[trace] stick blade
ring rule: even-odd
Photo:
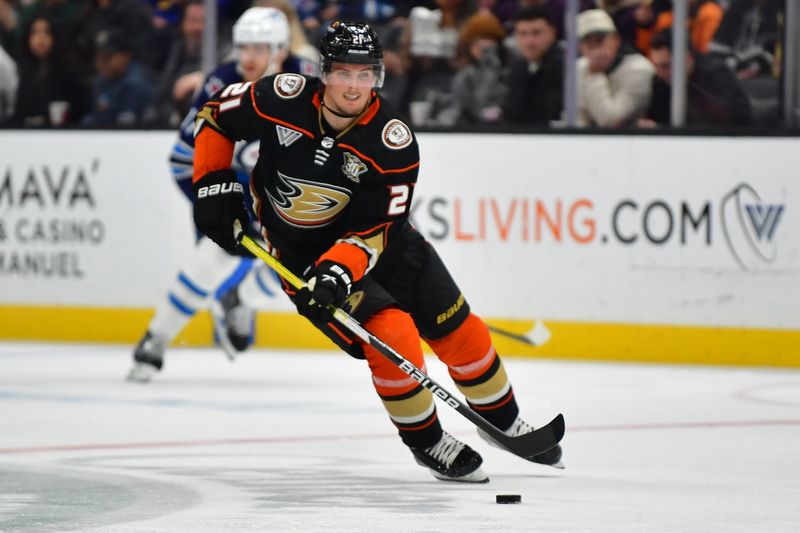
[[[551,337],[551,333],[550,331],[541,320],[536,320],[533,328],[528,335],[528,337],[533,345],[540,346],[544,344],[549,341]]]
[[[509,451],[525,459],[530,460],[535,456],[548,450],[558,444],[562,439],[565,433],[565,423],[563,415],[559,413],[556,417],[547,424],[531,432],[515,437],[509,437],[506,441],[502,443]]]

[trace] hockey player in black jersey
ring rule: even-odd
[[[301,313],[347,353],[368,361],[374,387],[416,461],[445,481],[488,482],[479,453],[442,430],[431,393],[376,351],[336,326],[325,308],[329,302],[348,311],[367,328],[420,368],[424,368],[420,337],[426,339],[474,410],[513,437],[533,429],[520,418],[512,387],[484,323],[474,313],[432,246],[408,223],[408,216],[420,161],[417,141],[410,129],[376,92],[383,84],[382,48],[374,31],[367,24],[336,21],[330,25],[320,44],[320,79],[284,73],[255,82],[228,85],[197,114],[193,186],[196,196],[194,215],[199,228],[222,247],[233,251],[237,246],[233,223],[246,221],[243,191],[230,167],[234,143],[241,138],[260,137],[260,155],[251,177],[250,188],[268,247],[285,265],[308,280],[308,287],[297,292],[283,285]],[[533,460],[560,467],[561,449],[557,446]]]

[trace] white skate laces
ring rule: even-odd
[[[530,432],[535,429],[518,416],[510,427],[502,432],[511,437],[516,437]],[[480,437],[490,444],[496,447],[502,448],[490,435],[480,428],[476,429]]]
[[[550,449],[529,459],[533,462],[550,466],[560,469],[565,468],[561,460],[562,454],[562,450],[559,444]],[[502,432],[511,437],[517,437],[532,432],[535,428],[519,417],[517,417],[510,427]],[[480,437],[493,446],[503,449],[488,433],[479,428],[477,430]]]
[[[453,462],[458,455],[464,448],[465,444],[459,441],[446,432],[443,432],[442,437],[437,444],[425,450],[430,456],[448,468],[452,466]]]
[[[511,427],[504,431],[505,434],[511,437],[515,437],[532,432],[535,429],[518,416]]]
[[[423,450],[411,448],[413,454],[417,463],[430,469],[433,476],[439,480],[470,483],[484,483],[489,481],[488,477],[480,468],[482,460],[478,453],[446,432],[443,432],[439,441],[434,445]]]

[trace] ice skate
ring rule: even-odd
[[[126,378],[128,381],[135,382],[145,383],[149,382],[156,373],[160,371],[163,365],[163,359],[166,343],[163,339],[147,331],[144,336],[134,350],[134,365],[129,372]]]
[[[438,480],[471,483],[485,483],[489,481],[488,476],[481,470],[482,459],[480,455],[465,444],[456,439],[446,432],[443,432],[442,438],[432,447],[425,449],[410,448],[417,463],[430,469],[433,474]]]
[[[535,456],[530,461],[546,465],[561,469],[565,468],[561,461],[562,455],[562,450],[559,443],[555,447]],[[506,435],[514,437],[528,433],[535,429],[518,416],[511,427],[504,431]],[[493,446],[502,448],[485,432],[478,427],[478,434],[486,441]]]
[[[216,334],[229,359],[234,360],[236,353],[245,351],[251,342],[255,311],[244,305],[239,300],[237,288],[234,287],[223,295],[218,301],[213,301],[211,307],[211,313]]]

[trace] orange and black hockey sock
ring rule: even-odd
[[[511,427],[519,412],[512,388],[500,358],[493,347],[488,329],[481,319],[471,313],[464,322],[456,330],[442,338],[427,341],[439,358],[447,364],[451,376],[459,389],[465,396],[470,406],[483,417],[497,427],[504,430]]]
[[[403,442],[410,447],[425,449],[431,447],[440,440],[442,433],[431,392],[424,388],[371,346],[364,344],[364,352],[372,372],[374,387],[382,400],[390,418],[397,428]],[[408,360],[420,369],[424,369],[424,360],[418,333],[410,316],[396,308],[390,308],[379,311],[364,324],[366,328],[400,353]]]

